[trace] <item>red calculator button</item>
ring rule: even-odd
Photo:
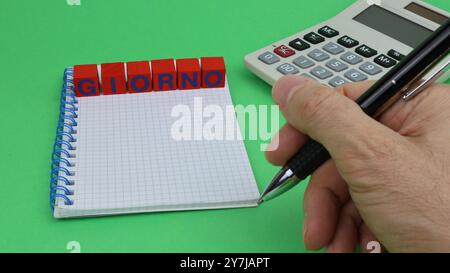
[[[295,54],[295,51],[292,49],[284,45],[282,45],[274,49],[274,52],[280,56],[285,58],[291,56]]]

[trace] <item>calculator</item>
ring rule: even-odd
[[[246,65],[252,72],[271,85],[282,76],[292,74],[309,76],[326,85],[336,87],[349,82],[355,82],[367,80],[377,80],[394,66],[407,54],[424,40],[436,29],[449,18],[449,13],[421,1],[401,0],[359,0],[345,10],[329,20],[288,37],[249,54],[245,58]],[[448,72],[444,77],[448,79]]]

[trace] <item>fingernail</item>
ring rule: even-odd
[[[281,107],[285,105],[289,97],[291,92],[292,92],[298,89],[293,87],[301,87],[305,85],[305,84],[308,80],[308,78],[303,76],[295,76],[289,75],[291,76],[285,76],[279,79],[275,84],[273,88],[272,93],[273,98]]]
[[[269,144],[268,146],[267,144],[266,151],[274,151],[278,149],[279,145],[279,132],[277,132],[272,138],[270,143]]]

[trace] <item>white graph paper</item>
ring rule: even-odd
[[[54,215],[59,218],[157,211],[203,209],[233,207],[256,206],[259,193],[242,140],[175,140],[171,135],[171,128],[177,118],[171,116],[172,108],[177,105],[187,105],[191,110],[193,120],[194,98],[202,98],[203,107],[213,104],[220,106],[223,110],[232,104],[227,84],[226,88],[191,90],[179,90],[133,94],[113,95],[79,98],[77,128],[76,154],[73,179],[76,184],[70,187],[75,192],[70,197],[73,201],[74,205],[65,205],[62,200],[57,200]]]

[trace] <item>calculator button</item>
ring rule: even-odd
[[[359,44],[360,43],[356,40],[348,36],[343,36],[337,40],[338,43],[348,48],[354,47],[355,46]]]
[[[313,44],[317,44],[323,42],[325,39],[321,36],[313,32],[307,33],[304,37],[305,40]]]
[[[343,71],[344,70],[348,68],[348,66],[342,61],[335,59],[329,60],[326,64],[327,67],[337,72]]]
[[[284,45],[282,45],[274,49],[274,52],[280,56],[285,58],[291,56],[295,54],[295,51],[288,47]]]
[[[371,57],[377,55],[377,51],[365,45],[362,45],[355,49],[355,52],[365,57]]]
[[[295,67],[294,66],[287,63],[285,63],[277,67],[277,70],[281,73],[285,75],[290,74],[295,74],[299,72],[299,70]]]
[[[358,68],[361,70],[365,72],[370,75],[374,75],[379,73],[383,70],[380,67],[370,62],[365,62]]]
[[[368,77],[364,74],[363,73],[356,70],[357,69],[352,69],[348,71],[343,75],[346,77],[346,78],[354,82],[361,81],[363,81],[367,79]]]
[[[266,52],[260,55],[259,55],[258,59],[265,63],[269,65],[277,62],[281,59],[274,54],[270,52]]]
[[[315,49],[308,53],[308,56],[317,61],[322,61],[327,59],[331,57],[326,53],[318,49]]]
[[[315,63],[309,59],[303,56],[300,56],[293,60],[293,63],[301,68],[305,69],[310,67],[314,65]]]
[[[333,87],[337,87],[346,83],[348,83],[348,81],[339,76],[335,76],[335,77],[331,79],[331,80],[327,83]]]
[[[318,33],[328,38],[330,38],[339,35],[339,32],[336,30],[328,26],[324,26],[318,30]]]
[[[289,43],[289,46],[293,47],[295,49],[300,51],[306,49],[310,47],[310,45],[302,40],[298,38]]]
[[[335,55],[340,53],[344,51],[344,48],[332,42],[330,42],[328,43],[322,47],[324,50],[331,54]]]
[[[392,59],[383,54],[380,55],[374,59],[374,62],[386,68],[388,68],[394,66],[396,63],[397,62]]]
[[[401,61],[404,57],[404,55],[393,49],[392,49],[387,53],[388,55],[389,56],[399,61]]]
[[[346,62],[350,64],[356,64],[362,61],[363,60],[362,57],[359,56],[351,52],[347,52],[342,55],[341,56],[340,58]]]
[[[326,69],[321,66],[316,66],[309,72],[313,75],[320,79],[325,79],[331,77],[333,75],[332,72]]]

